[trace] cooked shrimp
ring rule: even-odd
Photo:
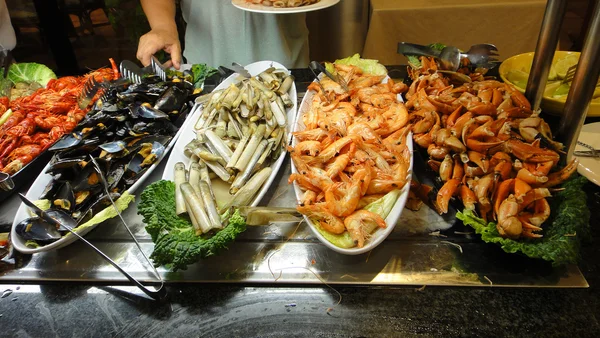
[[[359,248],[363,247],[366,239],[376,227],[385,228],[386,226],[385,220],[377,214],[366,210],[358,210],[344,219],[344,224],[350,235]]]
[[[325,192],[325,197],[327,209],[337,216],[342,217],[350,215],[356,208],[361,196],[361,190],[362,184],[367,174],[366,170],[358,171],[353,175],[352,180],[348,187],[342,191],[339,189],[344,183],[338,183],[329,187]]]
[[[323,203],[318,203],[320,204],[303,205],[295,207],[299,212],[305,215],[314,220],[318,221],[323,229],[334,234],[342,234],[345,230],[345,226],[341,219],[337,217],[330,212],[326,209]]]
[[[294,147],[294,151],[304,155],[316,156],[320,153],[321,149],[321,142],[317,141],[302,141],[304,142],[300,142]]]

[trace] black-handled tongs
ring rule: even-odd
[[[346,82],[342,77],[335,74],[333,74],[326,69],[323,65],[315,61],[311,61],[309,65],[309,67],[315,76],[316,76],[317,72],[321,72],[323,73],[333,81],[340,85],[344,91],[348,92],[348,86]]]

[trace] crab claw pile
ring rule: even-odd
[[[456,195],[467,209],[474,211],[483,219],[497,221],[497,229],[501,236],[515,239],[520,237],[541,238],[542,225],[550,216],[550,207],[546,199],[551,195],[549,189],[565,181],[577,168],[577,163],[572,161],[559,171],[557,165],[563,145],[553,140],[549,126],[531,106],[527,99],[512,86],[498,81],[485,79],[482,73],[461,74],[439,71],[433,59],[422,58],[422,68],[408,71],[413,81],[406,95],[415,144],[427,149],[430,158],[428,163],[444,183],[437,196],[436,207],[440,214],[447,212],[449,200]]]

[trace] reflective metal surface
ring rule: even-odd
[[[319,242],[305,223],[296,224],[249,227],[226,251],[192,265],[185,271],[171,272],[162,267],[158,269],[167,283],[315,284],[384,285],[429,285],[547,287],[589,287],[577,266],[573,265],[558,269],[545,262],[526,258],[517,254],[506,254],[497,246],[484,243],[469,229],[460,224],[452,225],[424,205],[418,212],[405,209],[395,230],[382,244],[368,254],[348,256],[333,252]],[[54,281],[95,282],[109,284],[127,284],[127,279],[83,243],[76,242],[64,248],[24,258],[23,268],[0,272],[0,283],[22,282],[39,283]],[[100,225],[85,237],[136,278],[143,281],[154,280],[141,254],[118,220],[112,219]],[[290,168],[288,159],[261,205],[292,207],[296,203],[291,185],[286,184]],[[122,214],[147,255],[154,247],[133,204]],[[1,203],[0,222],[11,222],[18,205],[18,198],[14,197]],[[166,162],[164,161],[148,180],[147,184],[160,179]],[[305,89],[307,84],[298,84],[299,93]],[[431,234],[427,229],[441,229]]]

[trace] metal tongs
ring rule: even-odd
[[[346,92],[348,92],[348,86],[344,78],[343,77],[330,73],[323,65],[315,61],[311,61],[309,65],[309,67],[315,76],[316,76],[317,71],[321,72],[323,73],[333,81],[340,85],[342,89]]]
[[[34,204],[34,203],[21,193],[19,195],[22,201],[39,217],[50,224],[56,226],[61,229],[65,229],[77,237],[83,242],[89,246],[113,266],[144,293],[154,300],[162,300],[166,298],[167,292],[162,278],[143,250],[119,211],[107,188],[107,182],[96,160],[90,155],[91,160],[101,179],[102,184],[111,202],[123,224],[131,237],[149,265],[152,267],[153,271],[160,283],[156,290],[149,289],[119,266],[119,265],[90,242],[77,233],[75,229],[78,224],[73,218],[68,225],[53,218]]]
[[[580,151],[574,151],[573,154],[574,156],[583,157],[588,157],[599,158],[600,156],[600,149],[596,149],[590,145],[580,141],[577,141],[577,144],[590,150]]]

